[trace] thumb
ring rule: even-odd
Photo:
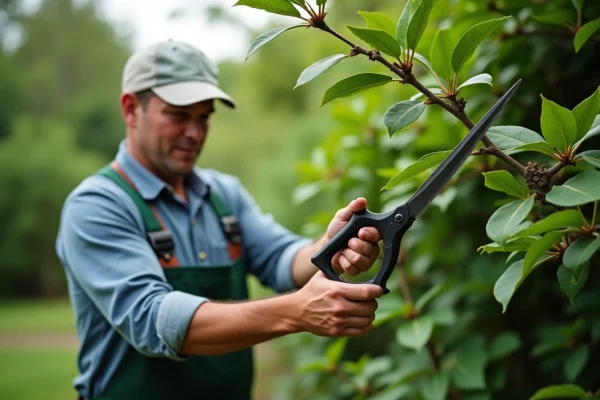
[[[350,202],[348,206],[340,210],[339,211],[336,216],[340,221],[349,221],[354,213],[361,211],[365,209],[367,205],[367,201],[364,197],[360,197]]]

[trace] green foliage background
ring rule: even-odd
[[[302,334],[276,340],[293,372],[276,383],[272,398],[483,399],[528,398],[544,385],[575,384],[592,393],[600,389],[598,366],[600,330],[598,255],[593,256],[586,285],[571,305],[557,281],[558,262],[543,265],[517,289],[505,314],[493,295],[494,285],[508,267],[505,254],[478,254],[477,249],[489,242],[485,224],[498,207],[511,201],[506,195],[486,188],[482,173],[505,168],[496,158],[485,156],[470,160],[460,180],[447,189],[403,239],[402,267],[406,279],[396,270],[389,281],[392,292],[381,300],[376,330],[362,339],[336,341]],[[389,191],[380,191],[389,178],[426,154],[451,149],[468,131],[453,117],[436,106],[427,107],[425,114],[390,138],[382,118],[389,107],[418,93],[407,85],[387,85],[352,98],[336,100],[319,108],[323,93],[337,81],[360,72],[387,73],[382,66],[363,57],[347,58],[316,80],[292,91],[301,72],[314,61],[349,50],[345,44],[316,29],[293,29],[260,49],[246,63],[224,62],[220,65],[222,85],[241,105],[233,112],[220,107],[212,123],[211,134],[199,164],[238,175],[259,203],[287,227],[313,237],[321,233],[335,211],[357,196],[367,197],[370,211],[381,212],[403,201],[427,176],[427,171]],[[66,287],[62,270],[53,251],[62,201],[79,181],[111,159],[124,133],[118,109],[121,70],[131,47],[130,38],[119,36],[91,2],[75,5],[69,0],[45,0],[35,14],[24,13],[18,1],[0,1],[0,44],[15,26],[21,26],[25,40],[16,50],[3,47],[0,56],[0,217],[0,262],[2,298],[64,296]],[[448,27],[453,44],[471,25],[508,14],[514,17],[483,42],[461,73],[461,81],[484,72],[493,76],[493,86],[475,85],[461,90],[469,117],[475,122],[518,77],[524,81],[499,124],[524,126],[539,133],[542,96],[570,110],[600,87],[600,44],[597,33],[575,52],[572,33],[564,24],[579,19],[571,0],[543,1],[508,0],[496,1],[439,0],[416,50],[426,56],[439,29]],[[357,11],[380,11],[397,20],[406,2],[345,0],[329,2],[328,25],[364,46],[345,26],[365,26]],[[411,319],[412,302],[403,295],[402,284],[408,284],[415,303],[431,290],[431,299],[424,307],[430,320]],[[418,352],[407,345],[410,327],[432,332]],[[598,1],[586,0],[580,16],[585,23],[600,18]],[[527,152],[513,155],[520,162],[552,163],[544,154]],[[559,185],[580,171],[580,165],[567,167],[555,177]],[[416,63],[413,73],[430,87],[436,82]],[[585,142],[584,149],[600,149],[597,136]],[[216,5],[212,11],[217,20],[227,14]],[[589,220],[593,203],[580,207]],[[253,285],[256,296],[270,293]],[[293,23],[279,18],[274,27]]]

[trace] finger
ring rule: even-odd
[[[374,317],[374,314],[378,307],[378,304],[376,300],[370,300],[366,301],[351,301],[352,305],[351,305],[347,315],[349,316],[368,317]]]
[[[373,324],[370,324],[369,326],[363,329],[352,328],[348,328],[344,329],[342,336],[352,337],[356,337],[361,336],[367,333],[373,329]]]
[[[351,201],[348,206],[342,209],[338,210],[335,216],[338,220],[343,221],[349,221],[354,213],[362,210],[366,208],[366,199],[362,198],[358,198],[358,199]]]
[[[355,284],[339,283],[339,289],[341,294],[346,298],[350,300],[371,300],[379,297],[383,294],[382,289],[380,286],[372,284]]]
[[[358,275],[361,271],[362,270],[349,261],[347,257],[343,254],[339,257],[338,261],[344,272],[345,272],[353,276]]]
[[[372,227],[366,227],[360,229],[358,235],[359,238],[365,241],[370,241],[368,242],[376,243],[383,239],[380,233],[376,228]]]
[[[359,317],[354,316],[344,319],[343,324],[344,329],[352,328],[363,329],[368,327],[373,321],[374,320],[370,317],[372,316],[360,317]]]
[[[354,250],[348,248],[343,250],[343,255],[351,264],[353,266],[360,271],[367,271],[372,264],[372,260],[367,256],[354,251]]]
[[[356,253],[367,257],[367,263],[370,263],[378,258],[380,250],[379,245],[366,241],[355,238],[352,238],[348,243],[349,249],[353,250]],[[357,261],[352,260],[352,258],[346,257],[355,264],[357,264]]]
[[[342,251],[339,251],[333,256],[332,261],[332,267],[337,274],[339,275],[345,272],[343,267],[341,266],[340,262],[340,258],[342,255]]]

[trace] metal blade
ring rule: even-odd
[[[408,205],[417,218],[420,215],[453,176],[459,168],[466,160],[479,140],[481,139],[490,127],[504,106],[510,99],[522,80],[519,80],[510,88],[471,130],[467,136],[461,141],[442,163],[423,184],[407,202]]]

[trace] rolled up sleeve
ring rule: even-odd
[[[195,311],[207,299],[174,291],[171,285],[167,283],[164,274],[152,248],[146,240],[141,221],[135,218],[135,206],[122,199],[113,197],[109,191],[105,192],[79,193],[67,202],[61,223],[62,253],[63,262],[100,312],[115,330],[138,351],[144,355],[182,360],[178,352]]]

